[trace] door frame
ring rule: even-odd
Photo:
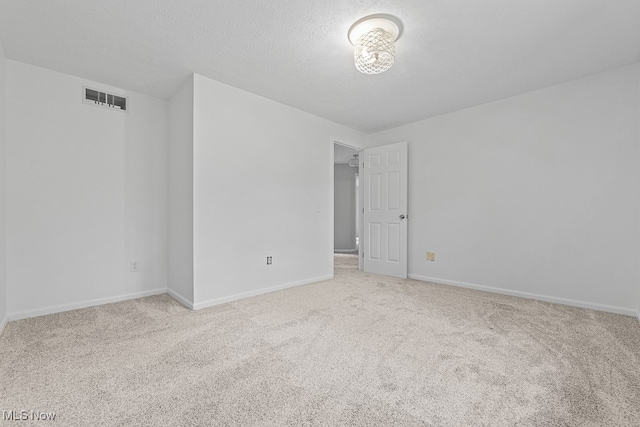
[[[334,143],[351,149],[357,151],[360,155],[364,150],[364,148],[359,146],[344,142],[335,138],[330,138],[330,190],[331,234],[331,249],[330,253],[332,270],[332,277],[335,269],[334,260],[335,238],[334,240],[335,228],[335,194],[334,153]],[[364,193],[362,189],[362,182],[360,182],[360,190],[358,194],[359,209],[357,213],[358,217],[358,233],[359,237],[358,254],[358,267],[361,272],[364,267],[363,263],[362,250],[364,243],[364,237],[363,233],[364,229],[364,223],[363,225],[364,215],[362,209],[364,205]],[[359,161],[363,160],[359,156]]]

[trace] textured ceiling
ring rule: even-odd
[[[640,58],[640,0],[487,0],[325,1],[263,0],[137,0],[0,0],[0,39],[9,58],[163,98],[169,98],[190,73],[195,72],[365,132],[373,132],[638,62]],[[355,20],[372,13],[390,13],[402,19],[405,31],[396,46],[396,65],[381,75],[362,75],[353,67],[352,48],[345,33]]]

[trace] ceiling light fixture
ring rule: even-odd
[[[389,69],[394,64],[395,50],[394,42],[400,37],[402,30],[402,25],[399,19],[391,15],[383,14],[376,14],[367,16],[355,22],[350,28],[348,32],[348,37],[351,44],[355,46],[354,58],[356,68],[361,72],[367,74],[379,74]]]

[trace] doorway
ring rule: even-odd
[[[345,254],[358,256],[361,243],[361,198],[359,168],[359,159],[361,150],[334,141],[334,162],[333,166],[334,174],[334,254]]]
[[[332,265],[338,256],[354,256],[350,253],[357,253],[358,267],[361,271],[403,278],[407,278],[408,250],[408,142],[401,142],[365,149],[361,149],[332,140],[330,145],[333,162],[331,166],[331,175],[334,182],[333,208],[334,220],[334,246],[332,255]],[[350,167],[354,170],[348,173],[348,178],[353,183],[341,183],[341,170],[345,171]],[[345,227],[353,227],[354,234],[344,232],[340,223],[343,219],[351,223]],[[346,204],[340,199],[343,191],[352,194]],[[341,253],[350,255],[337,255]]]

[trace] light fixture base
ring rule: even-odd
[[[401,35],[403,28],[401,21],[394,16],[387,14],[374,14],[362,18],[355,22],[350,28],[348,32],[348,38],[351,44],[355,46],[360,36],[375,29],[381,29],[392,35],[393,41],[397,40]]]

